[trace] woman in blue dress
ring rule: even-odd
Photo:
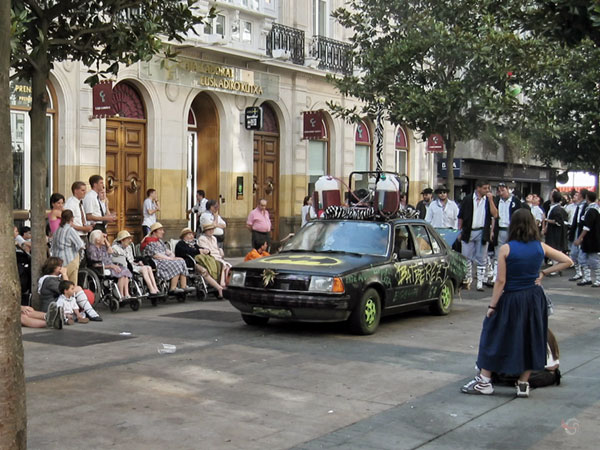
[[[477,362],[480,372],[474,379],[461,388],[462,393],[491,395],[494,391],[491,381],[492,372],[515,375],[519,376],[517,383],[517,397],[529,397],[529,385],[528,381],[531,371],[544,369],[546,358],[548,318],[547,311],[547,300],[541,285],[542,279],[550,272],[556,272],[571,267],[573,263],[569,257],[541,242],[538,229],[531,212],[526,209],[519,209],[512,215],[509,230],[509,242],[500,248],[498,259],[498,275],[481,333]],[[545,257],[559,262],[546,271],[540,270]]]

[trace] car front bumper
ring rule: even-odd
[[[295,293],[286,293],[271,291],[234,288],[227,288],[222,295],[236,308],[245,314],[301,321],[342,321],[347,320],[352,311],[350,295],[326,295]]]

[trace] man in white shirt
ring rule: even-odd
[[[482,180],[477,180],[475,187],[475,192],[470,196],[466,196],[462,201],[458,217],[459,221],[459,228],[461,231],[461,240],[462,254],[467,258],[468,262],[467,283],[472,282],[472,266],[476,264],[477,284],[477,291],[483,291],[483,279],[485,275],[488,242],[493,239],[493,232],[494,220],[498,215],[498,211],[493,200],[493,196],[490,191],[490,185],[488,181]]]
[[[428,207],[425,219],[428,222],[435,228],[447,228],[458,229],[458,207],[454,201],[448,199],[448,189],[444,185],[438,186],[434,192],[437,196],[437,199],[431,202]]]
[[[147,197],[144,201],[143,206],[143,215],[142,232],[144,237],[150,233],[150,227],[157,221],[156,216],[156,212],[160,211],[160,207],[159,203],[157,199],[157,193],[155,189],[147,189]]]
[[[197,215],[196,222],[196,233],[198,236],[201,232],[201,226],[200,221],[201,215],[207,210],[206,204],[208,200],[206,199],[205,190],[197,190],[196,195],[196,204],[190,209],[186,213],[186,220],[189,220],[191,212]]]
[[[86,194],[83,202],[83,206],[88,222],[93,228],[103,230],[101,231],[106,232],[105,224],[114,222],[117,218],[112,214],[108,213],[104,214],[98,195],[104,188],[104,183],[103,178],[99,175],[93,175],[89,178],[89,182],[92,189]]]
[[[226,223],[219,214],[219,206],[217,200],[208,200],[206,203],[206,210],[200,217],[200,223],[202,230],[206,225],[211,224],[215,225],[214,235],[217,240],[219,247],[222,248],[224,240],[224,231],[226,227]]]
[[[83,204],[83,200],[86,194],[86,184],[81,181],[76,181],[71,185],[72,196],[68,198],[64,205],[64,209],[68,209],[72,211],[73,215],[73,219],[72,228],[76,230],[80,237],[85,242],[87,242],[87,236],[90,231],[92,231],[93,227],[87,223],[85,211]]]

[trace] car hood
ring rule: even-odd
[[[357,255],[342,253],[291,252],[285,252],[242,263],[235,266],[235,269],[260,269],[258,270],[271,269],[277,271],[293,272],[314,273],[329,275],[340,275],[367,267],[381,264],[387,261],[387,257],[368,255]]]

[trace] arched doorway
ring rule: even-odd
[[[188,179],[187,188],[187,205],[188,209],[195,204],[195,192],[200,189],[204,190],[208,199],[220,200],[219,193],[219,178],[220,170],[219,157],[220,153],[219,136],[219,119],[216,105],[209,95],[201,92],[194,100],[188,114],[188,154],[187,175]],[[196,218],[192,217],[190,222],[193,229],[196,222]]]
[[[143,218],[142,206],[145,197],[146,183],[146,118],[144,104],[140,95],[134,87],[126,83],[118,83],[113,90],[114,109],[119,118],[106,119],[106,177],[105,182],[110,210],[116,213],[118,220],[108,226],[107,230],[110,237],[114,237],[119,230],[127,229],[138,242],[141,238],[141,225]]]
[[[254,199],[253,208],[257,205],[259,200],[263,198],[267,200],[267,208],[271,218],[273,230],[273,240],[279,240],[279,130],[277,118],[274,110],[267,102],[261,105],[263,112],[263,127],[254,133],[254,164],[253,189]]]

